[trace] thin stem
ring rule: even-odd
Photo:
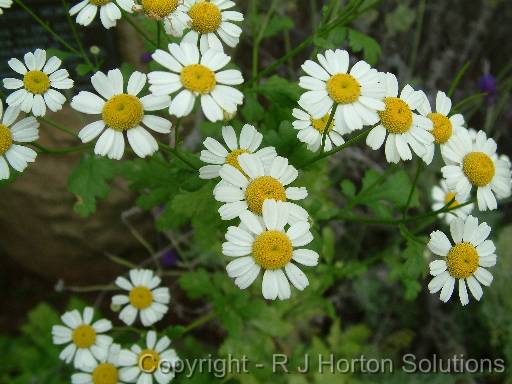
[[[102,291],[111,291],[118,290],[118,288],[113,285],[95,285],[91,286],[76,286],[64,287],[64,290],[67,291],[75,293],[84,293]]]
[[[373,126],[367,128],[360,133],[349,140],[343,144],[329,151],[321,153],[315,157],[307,161],[298,167],[301,168],[305,168],[318,161],[322,159],[338,152],[348,147],[349,147],[365,138],[374,127]]]
[[[30,8],[26,6],[22,0],[14,0],[19,6],[23,8],[25,12],[26,12],[37,22],[57,41],[59,42],[71,52],[78,56],[81,56],[81,52],[74,48],[70,45],[62,38],[48,26],[48,24],[35,14]]]
[[[154,47],[157,48],[159,47],[158,44],[151,39],[137,24],[134,20],[133,20],[131,15],[124,11],[123,12],[123,13],[125,17],[124,18],[135,30],[139,35]]]
[[[61,0],[63,6],[66,14],[66,17],[72,31],[73,36],[78,46],[81,53],[81,55],[89,66],[95,70],[98,68],[94,65],[89,58],[83,46],[80,38],[78,34],[74,23],[69,13],[69,8],[67,3],[65,0]]]
[[[181,153],[176,149],[169,146],[169,145],[159,142],[158,141],[159,146],[164,150],[170,153],[179,159],[193,170],[197,170],[200,168],[199,167],[195,165],[190,161]]]
[[[139,266],[126,260],[122,258],[111,254],[107,254],[107,256],[110,260],[119,265],[126,267],[130,269],[137,269],[138,267]]]
[[[161,44],[161,24],[157,19],[156,23],[157,27],[157,47],[159,48]]]
[[[78,135],[70,129],[66,128],[58,123],[46,117],[39,117],[38,119],[39,121],[51,126],[52,126],[57,129],[70,135],[76,137],[78,137]]]
[[[413,45],[409,62],[409,70],[411,74],[414,73],[414,68],[416,63],[417,55],[423,27],[423,22],[425,10],[426,0],[420,0],[420,2],[417,11],[417,25],[414,36]]]
[[[36,148],[37,148],[39,153],[51,154],[60,155],[71,153],[78,152],[89,149],[90,148],[92,144],[90,143],[74,147],[60,148],[48,148],[41,145],[37,143],[30,143],[30,145]]]
[[[181,123],[181,118],[178,118],[176,121],[174,129],[174,148],[179,148],[179,130]]]
[[[456,89],[462,78],[469,68],[471,64],[470,60],[463,65],[463,66],[458,72],[451,84],[447,94],[448,97],[452,97]]]
[[[456,111],[460,112],[461,108],[472,102],[476,100],[479,100],[488,95],[485,91],[481,93],[477,93],[467,97],[458,102],[454,107],[454,111]]]
[[[407,215],[408,210],[418,182],[420,174],[423,169],[423,162],[421,159],[417,159],[418,163],[413,183],[411,186],[406,204],[403,210],[403,217],[404,219]]]
[[[252,74],[253,78],[257,76],[259,64],[259,48],[265,32],[271,17],[275,10],[277,4],[277,0],[273,0],[270,7],[263,20],[262,24],[258,26],[259,30],[258,34],[253,37],[252,63]]]
[[[216,317],[215,313],[212,311],[208,313],[207,313],[188,325],[184,327],[181,333],[181,335],[182,335],[191,331],[203,325]]]
[[[337,102],[333,107],[327,122],[324,128],[324,131],[322,136],[321,145],[321,153],[324,153],[325,149],[325,145],[330,126],[333,122],[336,111],[339,105]]]

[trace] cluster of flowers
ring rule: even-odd
[[[171,340],[165,336],[158,339],[155,331],[151,330],[146,333],[146,344],[143,348],[136,344],[129,349],[122,349],[120,345],[113,342],[113,338],[105,333],[113,330],[112,323],[106,319],[100,319],[93,322],[94,308],[86,307],[82,314],[77,310],[66,312],[61,317],[63,325],[55,325],[52,329],[53,342],[57,345],[67,345],[60,354],[59,358],[69,364],[73,362],[76,369],[80,371],[72,375],[72,384],[115,384],[123,382],[152,383],[154,378],[159,384],[167,384],[175,377],[174,369],[180,361],[174,349],[169,348]],[[121,276],[116,279],[115,283],[118,288],[125,290],[128,294],[119,294],[112,297],[112,308],[121,309],[119,317],[126,325],[131,326],[139,315],[142,326],[149,327],[164,317],[168,310],[170,295],[168,287],[160,287],[161,279],[150,270],[142,269],[129,270],[129,279]]]

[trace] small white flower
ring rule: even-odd
[[[116,26],[117,20],[121,19],[122,15],[120,8],[127,12],[131,13],[135,4],[133,0],[83,0],[76,4],[69,10],[69,14],[73,16],[77,14],[76,20],[77,24],[84,26],[89,26],[96,17],[99,7],[100,11],[100,19],[103,26],[107,29]]]
[[[266,168],[260,158],[253,154],[242,154],[238,156],[239,169],[227,163],[223,165],[219,173],[222,180],[214,189],[214,196],[217,201],[224,203],[219,210],[222,220],[229,220],[238,217],[244,212],[249,211],[261,216],[264,200],[273,199],[277,201],[284,201],[289,208],[289,217],[292,223],[296,221],[305,221],[309,218],[307,212],[301,207],[287,200],[295,201],[305,199],[307,195],[307,189],[303,187],[293,187],[289,186],[299,176],[296,168],[288,164],[288,159],[279,156],[275,157]]]
[[[478,132],[473,142],[468,131],[464,129],[456,133],[443,149],[443,157],[447,164],[441,169],[447,185],[450,190],[455,192],[460,196],[468,196],[473,188],[477,188],[477,201],[479,210],[493,210],[497,208],[497,198],[502,199],[511,195],[511,164],[496,155],[497,145],[493,139],[487,137],[483,131]]]
[[[326,115],[319,119],[313,118],[306,110],[305,106],[299,101],[299,106],[302,108],[293,108],[293,117],[296,119],[293,123],[293,127],[299,131],[297,136],[300,141],[306,144],[309,150],[315,152],[320,149],[325,131],[327,128],[327,134],[325,137],[324,150],[328,151],[335,147],[340,145],[345,142],[342,136],[343,132],[343,124],[340,124],[334,117],[329,127],[327,127],[331,112],[330,110]]]
[[[122,289],[128,291],[128,295],[123,294],[112,296],[112,305],[119,305],[124,307],[119,314],[119,318],[127,325],[132,325],[140,311],[140,319],[143,326],[148,327],[161,320],[168,311],[168,305],[170,301],[170,293],[168,287],[159,287],[161,280],[153,271],[145,269],[134,269],[129,271],[130,280],[120,276],[116,279],[115,284]]]
[[[456,133],[462,130],[467,130],[464,126],[464,117],[460,114],[450,115],[452,107],[452,101],[444,92],[438,91],[436,98],[436,111],[432,112],[429,100],[425,94],[421,91],[423,98],[423,102],[419,105],[418,110],[422,115],[428,118],[432,121],[433,125],[431,132],[434,137],[434,141],[427,148],[427,152],[424,158],[425,162],[428,164],[432,161],[435,151],[435,144],[439,144],[441,149],[441,154],[443,149]]]
[[[378,125],[372,129],[367,137],[366,142],[368,146],[375,150],[380,148],[383,144],[387,136],[385,148],[385,153],[387,161],[391,163],[397,163],[401,160],[412,160],[412,154],[411,149],[420,157],[424,158],[427,151],[427,147],[431,145],[434,139],[431,133],[429,132],[432,128],[432,122],[427,118],[413,112],[423,102],[423,93],[415,90],[409,85],[405,86],[399,95],[398,79],[392,73],[379,73],[380,81],[385,90],[385,110],[378,112],[380,120]],[[424,159],[428,163],[430,162]]]
[[[238,141],[235,131],[232,126],[224,126],[222,129],[222,135],[227,148],[216,140],[209,137],[204,140],[203,144],[206,149],[201,151],[200,159],[204,162],[211,164],[202,167],[200,170],[200,178],[205,179],[211,179],[219,177],[219,172],[223,164],[229,164],[240,170],[238,162],[238,156],[244,153],[253,153],[260,158],[264,165],[268,165],[277,155],[274,147],[266,147],[259,149],[264,136],[256,130],[254,126],[245,123],[240,134],[240,140]]]
[[[139,345],[133,345],[130,350],[122,350],[119,357],[119,364],[125,368],[120,368],[120,379],[129,383],[152,384],[154,379],[160,384],[166,384],[172,381],[175,375],[174,369],[180,360],[174,349],[169,348],[171,342],[169,338],[165,336],[157,340],[157,334],[153,331],[149,331],[146,336],[146,345],[143,350]]]
[[[169,71],[159,71],[151,72],[148,76],[151,85],[150,91],[157,95],[167,95],[179,92],[173,99],[169,108],[169,113],[178,117],[184,117],[191,113],[197,97],[199,97],[204,114],[211,121],[221,121],[224,117],[224,112],[233,113],[237,112],[237,106],[243,104],[243,94],[231,86],[242,84],[243,80],[241,72],[234,69],[219,71],[228,64],[231,58],[222,52],[215,49],[210,49],[201,54],[197,46],[191,44],[183,43],[181,45],[175,44],[168,44],[169,52],[158,49],[152,56],[155,61],[164,67]]]
[[[494,243],[490,240],[486,240],[491,232],[491,227],[485,223],[478,224],[478,219],[470,215],[464,220],[458,217],[450,223],[450,231],[453,241],[453,245],[443,232],[435,231],[431,234],[428,248],[435,254],[444,258],[430,263],[430,274],[434,277],[427,286],[431,294],[441,291],[440,298],[443,302],[447,302],[451,297],[455,287],[456,280],[458,280],[458,293],[462,305],[467,305],[469,301],[467,286],[476,300],[480,300],[483,293],[481,285],[489,286],[492,282],[493,276],[486,268],[494,266],[497,259]]]
[[[317,54],[318,63],[308,59],[301,67],[309,75],[300,77],[299,86],[307,90],[300,98],[300,104],[316,119],[322,118],[337,104],[337,108],[335,118],[344,133],[360,129],[365,125],[374,125],[380,120],[377,112],[386,109],[383,100],[384,90],[379,81],[379,73],[364,61],[357,62],[349,71],[349,55],[346,50],[328,50],[323,54]]]
[[[126,94],[124,90],[123,76],[118,68],[108,72],[108,76],[102,72],[98,72],[92,76],[91,81],[93,86],[100,96],[87,91],[83,91],[73,98],[71,104],[72,108],[86,114],[101,115],[101,119],[85,126],[79,133],[79,138],[85,143],[92,141],[102,133],[95,145],[94,152],[99,155],[106,156],[112,159],[121,159],[124,153],[125,146],[124,131],[129,143],[135,153],[142,158],[154,154],[158,149],[158,143],[154,138],[142,125],[158,133],[166,134],[170,132],[172,122],[159,116],[146,114],[145,111],[156,111],[166,108],[169,104],[169,97],[165,95],[156,96],[152,94],[142,97],[138,96],[146,84],[146,75],[135,71],[129,78]]]
[[[302,291],[310,284],[307,277],[293,262],[315,267],[318,263],[319,255],[314,251],[302,248],[313,240],[309,223],[305,221],[299,221],[285,229],[289,220],[289,205],[279,201],[271,200],[266,200],[263,204],[262,218],[246,210],[240,217],[242,223],[237,227],[229,227],[226,236],[226,241],[222,247],[224,255],[237,258],[227,265],[228,275],[235,280],[235,284],[241,289],[245,289],[251,285],[259,274],[260,270],[264,270],[262,286],[262,294],[265,299],[274,300],[278,298],[282,300],[288,299],[292,296],[289,281],[298,289]]]
[[[4,14],[3,13],[3,9],[6,9],[11,7],[13,2],[11,1],[13,0],[0,0],[0,15]]]
[[[191,24],[191,20],[187,13],[188,10],[181,0],[140,0],[140,4],[136,5],[135,9],[139,11],[143,11],[147,16],[154,19],[163,21],[166,33],[176,37],[180,37],[183,35],[183,31]]]
[[[23,172],[30,162],[34,162],[38,154],[32,149],[15,143],[26,143],[36,141],[39,137],[39,123],[32,115],[14,123],[19,116],[20,110],[16,107],[8,107],[5,111],[5,115],[3,112],[3,104],[0,99],[0,180],[8,179],[10,175],[9,164],[18,172]]]
[[[108,354],[103,358],[96,362],[92,366],[84,368],[83,372],[75,373],[71,376],[71,380],[72,384],[123,384],[119,379],[119,366],[118,362],[121,349],[119,344],[112,344],[108,349]]]
[[[441,181],[439,186],[434,186],[432,190],[432,201],[433,199],[432,209],[436,211],[441,209],[451,202],[450,207],[456,209],[437,215],[448,224],[457,217],[464,219],[473,211],[474,205],[470,204],[458,208],[454,208],[467,202],[467,198],[458,196],[453,192],[449,190],[444,180]]]
[[[244,20],[243,14],[229,9],[235,6],[235,2],[228,0],[184,0],[184,4],[186,11],[191,19],[190,25],[191,29],[183,38],[183,42],[187,42],[197,46],[198,40],[200,45],[201,53],[211,48],[218,50],[223,51],[222,41],[230,47],[234,47],[238,44],[242,29],[238,25],[232,22],[240,22]]]
[[[16,90],[7,97],[6,101],[9,106],[18,107],[23,111],[27,113],[32,112],[36,116],[45,116],[47,107],[54,112],[59,111],[66,100],[65,96],[55,89],[63,90],[72,88],[74,83],[66,69],[59,69],[62,63],[60,59],[54,56],[46,60],[47,54],[45,50],[41,49],[37,49],[33,52],[28,52],[24,57],[24,63],[17,58],[13,58],[8,61],[8,64],[14,71],[23,76],[23,79],[11,78],[7,78],[3,79],[3,84],[6,89]]]
[[[96,366],[97,361],[104,361],[107,357],[109,347],[112,343],[112,337],[102,334],[112,329],[111,321],[105,319],[101,319],[91,324],[94,315],[94,311],[92,307],[86,307],[83,312],[83,317],[77,309],[63,314],[60,318],[65,325],[54,325],[52,329],[53,343],[57,345],[68,344],[60,354],[59,358],[67,363],[69,363],[74,360],[74,367],[80,369],[86,370]]]

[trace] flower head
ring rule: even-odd
[[[104,361],[107,357],[108,353],[108,349],[112,342],[112,337],[103,334],[112,328],[111,322],[103,318],[92,323],[94,312],[92,307],[85,307],[82,316],[78,310],[75,310],[62,314],[61,319],[64,325],[54,325],[52,329],[53,343],[57,345],[67,345],[58,357],[67,363],[74,361],[75,368],[88,370],[97,365],[97,361]]]
[[[223,245],[223,251],[224,255],[237,258],[227,265],[228,275],[235,280],[235,284],[241,289],[249,287],[257,277],[262,269],[264,270],[262,286],[262,294],[265,299],[274,300],[278,298],[282,300],[289,299],[291,295],[289,280],[298,290],[304,290],[309,284],[307,277],[294,263],[298,263],[308,266],[314,266],[318,264],[319,255],[314,251],[302,248],[313,240],[309,223],[305,221],[299,221],[288,227],[289,205],[277,200],[267,200],[263,203],[262,218],[247,210],[240,215],[241,223],[238,227],[229,227],[226,236],[226,241]]]
[[[158,133],[169,133],[171,128],[171,121],[158,116],[146,114],[147,111],[154,111],[166,108],[169,104],[169,97],[165,95],[156,96],[151,94],[143,97],[138,96],[146,84],[146,75],[139,72],[134,72],[128,81],[127,92],[124,92],[123,77],[119,69],[109,71],[107,76],[102,72],[98,72],[92,76],[91,81],[93,86],[100,96],[84,90],[72,99],[71,106],[75,109],[86,114],[101,115],[101,119],[85,126],[79,133],[79,138],[85,143],[89,142],[100,136],[95,146],[94,152],[99,155],[106,156],[112,159],[121,159],[124,153],[125,143],[124,132],[133,150],[138,156],[143,158],[152,154],[158,150],[158,144],[151,134],[142,125]]]
[[[11,7],[13,2],[11,1],[13,0],[0,0],[0,15],[4,14],[3,13],[3,9],[6,9]]]
[[[452,220],[458,217],[464,220],[473,210],[474,206],[472,203],[459,207],[462,204],[467,203],[467,197],[459,196],[455,193],[449,190],[444,180],[441,181],[439,186],[434,186],[432,190],[432,201],[433,199],[432,209],[436,211],[441,209],[450,203],[449,208],[455,208],[447,212],[439,214],[440,218],[444,219],[447,224],[450,224]]]
[[[224,119],[224,112],[233,113],[237,112],[237,106],[243,104],[243,94],[231,86],[242,84],[243,78],[240,71],[231,69],[219,71],[229,63],[230,57],[222,52],[215,49],[210,49],[201,54],[197,46],[186,43],[179,44],[169,44],[169,52],[158,49],[153,55],[153,59],[168,70],[151,72],[148,76],[151,85],[149,90],[157,95],[167,95],[179,92],[173,99],[169,108],[169,113],[178,117],[182,117],[190,114],[194,106],[196,98],[200,97],[201,107],[206,117],[211,121],[219,121]]]
[[[436,293],[441,291],[440,297],[443,302],[448,302],[454,290],[456,281],[458,279],[458,291],[461,304],[466,306],[469,302],[467,286],[476,300],[480,300],[483,294],[481,285],[489,286],[494,278],[486,268],[495,266],[497,257],[494,253],[496,248],[491,240],[486,240],[492,229],[485,223],[478,224],[478,219],[469,215],[466,219],[456,218],[450,223],[450,230],[453,244],[443,232],[437,230],[431,234],[428,246],[433,253],[444,258],[430,263],[430,274],[434,277],[428,285],[430,293]]]
[[[3,84],[5,88],[15,91],[8,96],[6,101],[9,106],[18,107],[23,111],[27,113],[31,112],[36,116],[45,116],[47,107],[54,112],[59,111],[66,100],[65,96],[57,90],[68,89],[73,87],[73,80],[69,78],[69,72],[65,69],[59,69],[62,63],[61,60],[54,56],[47,59],[46,51],[41,49],[37,49],[33,52],[28,52],[24,57],[24,63],[17,58],[13,58],[8,61],[9,66],[17,73],[23,76],[23,79],[11,78],[7,78],[3,79]]]
[[[170,301],[170,293],[168,287],[159,287],[161,279],[150,270],[138,269],[134,269],[129,272],[129,280],[121,276],[117,278],[115,284],[122,289],[128,291],[128,295],[124,294],[116,295],[112,297],[112,304],[117,305],[124,306],[119,315],[119,317],[125,324],[130,325],[134,323],[137,316],[140,312],[140,318],[143,326],[148,327],[162,319],[168,310],[168,305]]]
[[[183,3],[183,0],[140,0],[139,4],[134,8],[145,13],[149,17],[163,22],[166,33],[167,33],[176,37],[181,37],[184,31],[191,23],[191,19],[187,13],[187,9]]]
[[[74,373],[71,378],[71,384],[122,384],[119,378],[119,356],[121,349],[119,344],[111,344],[106,355],[98,361],[95,361],[93,365],[88,367],[83,367],[82,372]]]
[[[101,23],[107,30],[117,25],[117,20],[121,19],[122,15],[120,8],[125,11],[131,13],[135,4],[133,0],[83,0],[69,9],[69,14],[73,16],[77,15],[76,20],[77,24],[84,26],[90,25],[97,15],[99,8]]]

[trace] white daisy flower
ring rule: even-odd
[[[84,368],[83,372],[75,373],[71,376],[71,380],[72,384],[123,384],[119,378],[119,366],[118,362],[121,349],[119,344],[113,344],[108,348],[108,352],[106,356],[93,364],[92,366]]]
[[[116,279],[115,284],[122,289],[128,291],[128,295],[123,294],[112,296],[112,305],[125,306],[120,312],[119,317],[125,324],[132,325],[140,311],[140,319],[143,326],[148,327],[161,320],[168,311],[168,305],[170,301],[170,293],[168,287],[159,287],[161,281],[160,277],[156,276],[153,271],[145,269],[134,269],[129,272],[130,280],[120,276]]]
[[[138,96],[146,84],[146,75],[135,71],[129,78],[126,94],[124,90],[123,77],[119,69],[109,70],[108,75],[101,72],[95,73],[91,78],[92,85],[100,96],[87,91],[82,91],[72,99],[71,107],[78,111],[88,114],[101,115],[101,119],[85,126],[79,133],[79,138],[85,143],[92,141],[102,133],[95,145],[94,153],[113,159],[121,159],[123,155],[125,146],[124,132],[133,151],[140,157],[150,156],[158,150],[158,143],[154,138],[142,125],[158,133],[166,134],[170,132],[172,122],[159,116],[146,114],[145,111],[156,111],[166,108],[170,101],[167,95],[156,96],[152,94],[142,97]]]
[[[24,63],[17,58],[13,58],[8,61],[8,64],[14,71],[23,76],[23,79],[11,78],[7,78],[3,79],[3,84],[6,89],[16,90],[8,96],[6,101],[9,106],[18,107],[23,111],[27,113],[32,112],[36,116],[45,116],[47,107],[54,112],[59,111],[62,107],[66,100],[65,96],[57,90],[69,89],[73,87],[74,82],[69,77],[69,72],[65,69],[59,69],[62,63],[60,59],[54,56],[46,60],[47,54],[45,50],[41,49],[37,49],[33,52],[28,52],[24,57]]]
[[[453,219],[457,218],[465,219],[468,215],[472,213],[474,206],[473,204],[469,204],[462,207],[456,208],[467,201],[467,198],[457,196],[457,194],[449,190],[444,180],[441,181],[439,186],[434,186],[432,190],[432,201],[433,199],[432,209],[436,211],[441,209],[451,202],[449,208],[454,208],[453,210],[439,214],[438,217],[445,220],[446,224],[450,224]]]
[[[77,24],[84,26],[90,25],[95,18],[99,7],[100,11],[100,19],[103,26],[107,29],[109,29],[116,26],[117,20],[121,19],[122,15],[120,8],[126,12],[131,13],[135,4],[133,0],[82,0],[68,11],[71,16],[77,15],[76,20]]]
[[[412,160],[412,155],[411,149],[420,157],[424,157],[427,151],[427,147],[431,145],[434,139],[431,133],[429,132],[432,128],[432,122],[427,118],[413,112],[423,102],[423,93],[415,90],[409,85],[404,86],[399,96],[399,89],[397,77],[390,73],[379,73],[380,81],[385,90],[385,110],[378,112],[380,119],[379,125],[372,129],[366,139],[366,144],[376,151],[382,146],[387,136],[385,148],[385,153],[387,161],[391,163],[397,163],[401,160]]]
[[[5,111],[5,115],[3,112],[3,104],[0,99],[0,180],[4,179],[8,179],[10,175],[9,164],[18,172],[23,172],[30,162],[34,162],[38,154],[32,149],[16,143],[26,143],[36,141],[39,137],[39,123],[32,115],[14,123],[19,116],[20,110],[16,107],[8,107]]]
[[[163,21],[166,33],[176,37],[180,37],[183,35],[183,31],[191,24],[191,20],[187,13],[187,9],[181,0],[140,0],[140,4],[136,5],[135,7],[138,11],[142,11],[149,17],[154,19]]]
[[[331,112],[330,110],[329,112],[321,118],[317,119],[313,118],[306,110],[305,106],[299,101],[299,106],[302,108],[293,108],[293,117],[296,119],[293,123],[293,127],[298,130],[297,138],[302,142],[306,144],[309,150],[315,152],[319,150],[321,146],[325,131],[327,128],[327,133],[325,137],[324,151],[328,151],[337,146],[341,145],[345,142],[342,136],[343,132],[343,125],[341,124],[334,118],[328,128],[327,126]]]
[[[243,104],[243,94],[231,85],[243,84],[243,78],[240,71],[233,69],[218,71],[229,63],[230,57],[222,52],[214,49],[207,50],[204,54],[200,54],[199,49],[195,45],[183,43],[181,45],[175,44],[169,44],[169,52],[158,50],[152,55],[154,60],[170,71],[152,71],[148,76],[151,85],[150,91],[157,95],[164,95],[173,94],[180,91],[172,101],[169,108],[169,113],[178,117],[182,117],[190,114],[194,106],[196,97],[200,97],[201,107],[206,117],[211,121],[218,121],[224,119],[224,112],[233,113],[237,112],[237,106]]]
[[[168,384],[175,376],[174,369],[180,360],[174,349],[169,348],[172,340],[165,336],[157,340],[157,334],[153,331],[149,331],[146,336],[146,346],[143,350],[139,345],[133,345],[130,350],[122,350],[120,354],[119,364],[125,368],[120,368],[120,379],[125,382],[144,384],[152,384],[154,379],[160,384]]]
[[[191,30],[184,36],[183,41],[197,46],[198,40],[202,53],[211,48],[218,50],[223,51],[222,41],[230,47],[237,47],[242,30],[235,22],[240,22],[244,20],[243,14],[229,9],[235,6],[235,2],[228,0],[184,0],[184,4],[188,14],[191,19]]]
[[[266,168],[260,158],[253,154],[240,154],[238,160],[240,169],[228,164],[223,165],[219,173],[222,180],[214,189],[214,196],[217,201],[224,203],[219,210],[222,220],[229,220],[238,217],[244,212],[249,211],[257,215],[261,215],[264,201],[268,199],[287,202],[290,212],[289,216],[292,223],[298,221],[308,221],[308,213],[301,207],[287,200],[293,201],[305,199],[308,193],[306,187],[293,187],[287,186],[298,178],[298,172],[296,168],[288,164],[288,159],[279,156],[275,157]]]
[[[357,62],[349,71],[349,55],[346,50],[335,50],[327,50],[324,55],[318,53],[317,57],[319,64],[311,60],[307,60],[301,67],[309,75],[300,77],[299,86],[307,90],[300,98],[300,104],[316,119],[322,118],[337,104],[337,108],[335,117],[344,134],[361,128],[365,125],[373,125],[379,121],[378,111],[382,111],[386,108],[383,100],[384,90],[379,81],[379,76],[377,71],[364,61]]]
[[[103,361],[107,356],[109,347],[112,343],[112,337],[102,334],[112,329],[112,325],[110,321],[105,319],[101,319],[91,324],[94,315],[94,311],[92,307],[86,307],[83,312],[83,317],[78,310],[73,310],[65,313],[60,317],[65,326],[59,325],[54,325],[52,329],[53,343],[57,345],[68,344],[60,354],[59,358],[67,363],[69,363],[74,360],[74,367],[80,369],[90,369],[97,364],[96,360]]]
[[[3,9],[6,9],[11,7],[13,2],[11,1],[13,0],[0,0],[0,15],[4,14],[3,13]]]
[[[265,271],[263,276],[262,293],[265,299],[274,300],[278,298],[282,300],[289,299],[291,295],[290,286],[288,280],[298,289],[302,291],[310,284],[306,276],[293,262],[315,267],[318,263],[319,255],[314,251],[301,248],[312,241],[313,237],[310,231],[310,224],[306,221],[299,221],[285,229],[289,220],[289,206],[281,201],[267,200],[263,203],[262,218],[251,212],[246,211],[240,215],[241,223],[238,227],[229,227],[226,236],[226,241],[222,247],[224,255],[237,258],[227,265],[228,276],[235,279],[235,283],[241,290],[250,286],[258,276],[261,269]]]
[[[447,163],[441,170],[446,181],[448,188],[461,196],[468,196],[474,186],[477,190],[477,201],[479,210],[493,210],[497,208],[497,198],[502,199],[510,196],[511,188],[511,170],[510,163],[503,159],[499,159],[496,153],[497,145],[493,139],[487,137],[483,131],[478,131],[475,141],[471,140],[468,130],[460,130],[447,144],[443,149],[443,157]]]
[[[222,135],[227,148],[216,140],[209,137],[204,140],[203,144],[206,149],[201,151],[200,160],[210,164],[202,167],[199,171],[201,179],[211,179],[219,177],[219,172],[223,164],[229,164],[241,171],[238,161],[238,156],[244,153],[255,153],[266,167],[277,155],[274,147],[266,147],[259,149],[264,136],[256,130],[254,126],[245,123],[240,134],[240,140],[238,141],[235,131],[232,126],[224,126],[222,129]]]
[[[430,119],[433,124],[433,128],[431,132],[434,137],[434,142],[427,147],[427,152],[424,159],[428,164],[432,161],[435,151],[435,144],[440,145],[441,151],[458,131],[467,129],[464,126],[464,118],[462,114],[458,114],[450,115],[452,107],[452,101],[444,92],[438,91],[436,98],[436,111],[433,113],[429,101],[426,95],[422,91],[423,101],[418,107],[418,111],[424,116]]]
[[[485,223],[478,224],[478,219],[469,215],[466,219],[456,218],[450,223],[450,229],[453,245],[443,232],[437,230],[431,234],[428,248],[435,254],[446,259],[436,260],[430,263],[430,274],[434,277],[427,286],[431,294],[441,291],[440,297],[443,302],[448,302],[454,290],[456,279],[458,280],[458,291],[461,304],[466,306],[469,302],[467,286],[476,300],[480,300],[483,294],[481,285],[489,286],[494,278],[486,268],[496,265],[495,246],[491,240],[486,240],[491,232],[491,227]]]

